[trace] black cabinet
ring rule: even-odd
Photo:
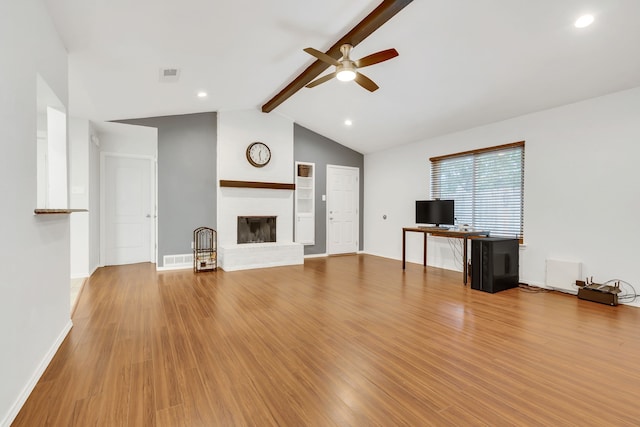
[[[471,257],[472,265],[472,279],[471,288],[491,293],[493,293],[507,289],[517,287],[519,283],[519,243],[518,239],[506,238],[481,238],[472,240],[472,253]]]

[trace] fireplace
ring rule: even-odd
[[[253,243],[276,242],[276,216],[237,216],[237,244]]]

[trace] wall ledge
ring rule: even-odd
[[[76,212],[88,212],[88,210],[86,209],[34,209],[34,214],[39,215],[60,214],[68,214]]]

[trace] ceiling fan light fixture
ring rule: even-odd
[[[336,78],[341,81],[346,82],[354,80],[356,76],[356,72],[354,70],[348,69],[344,69],[339,71],[338,71],[336,75]]]
[[[340,61],[340,65],[336,66],[336,77],[338,80],[346,82],[354,80],[356,76],[356,68],[355,63],[346,57]]]

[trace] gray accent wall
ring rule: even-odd
[[[192,253],[191,243],[194,229],[203,225],[216,229],[216,175],[217,117],[216,112],[124,120],[117,122],[158,128],[158,182],[158,233],[157,237],[158,251],[157,266],[162,266],[164,255],[185,254]]]
[[[332,140],[294,123],[294,161],[315,163],[315,245],[306,245],[304,251],[305,255],[326,254],[326,202],[322,201],[322,195],[326,195],[326,173],[327,165],[333,165],[355,167],[359,168],[360,199],[359,204],[359,250],[363,250],[363,217],[364,195],[364,155],[346,147]]]

